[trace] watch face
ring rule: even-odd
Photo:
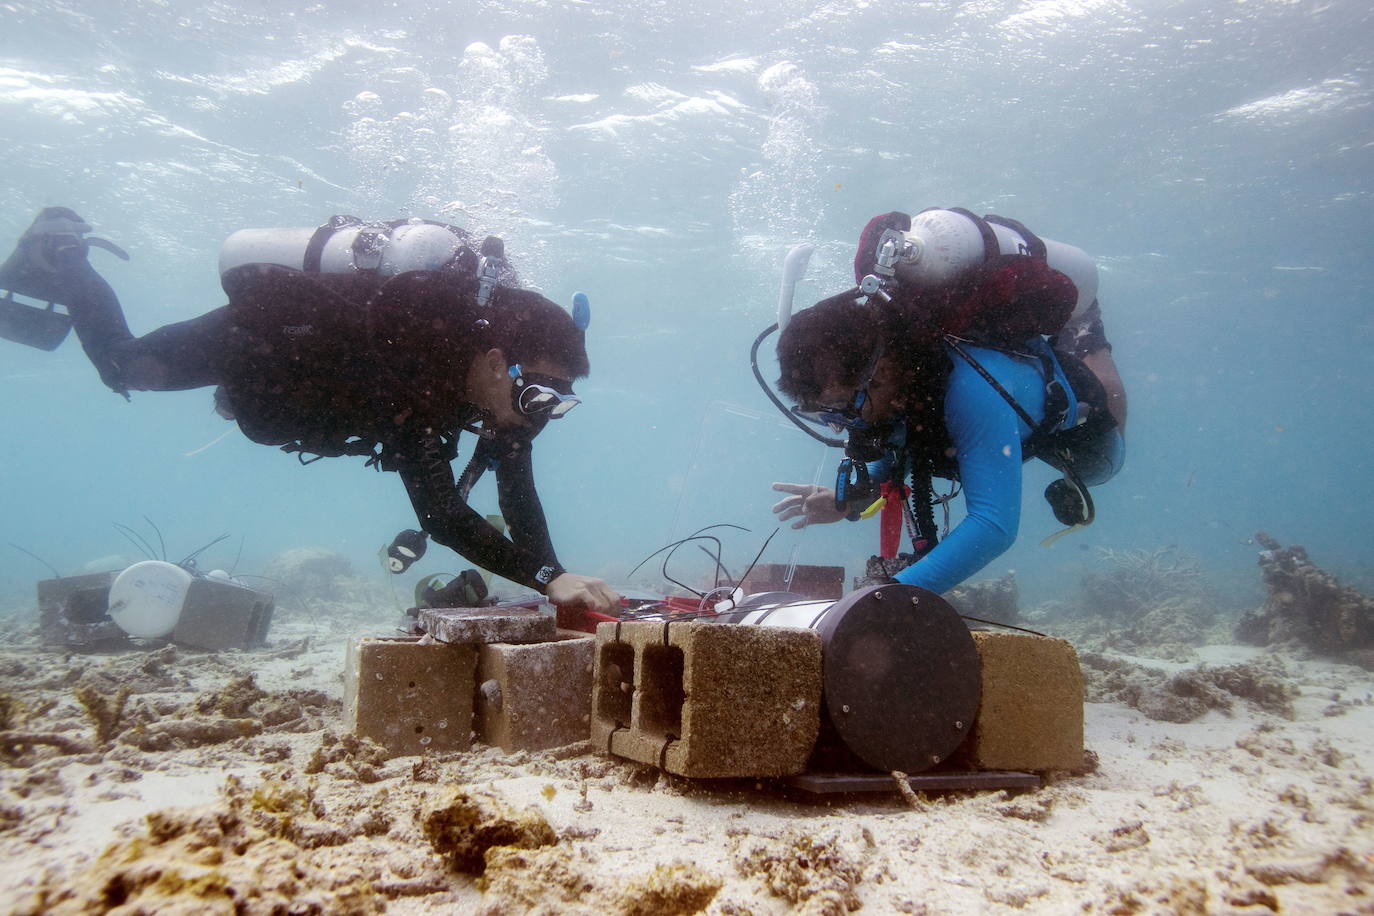
[[[544,566],[535,575],[535,581],[542,585],[547,585],[555,577],[555,568],[551,566]]]

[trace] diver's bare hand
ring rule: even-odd
[[[546,588],[545,595],[556,606],[580,607],[593,612],[611,615],[619,611],[621,596],[612,589],[607,583],[600,579],[565,572],[553,579]]]
[[[791,528],[798,529],[811,525],[837,522],[845,518],[846,510],[836,508],[834,489],[812,485],[776,482],[771,486],[776,491],[791,494],[771,507],[780,522],[797,517]]]

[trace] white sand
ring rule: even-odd
[[[142,817],[156,809],[214,804],[222,812],[221,787],[232,774],[252,790],[266,775],[315,793],[308,827],[345,831],[328,841],[292,834],[291,856],[299,856],[300,901],[322,893],[322,912],[453,913],[681,912],[644,889],[656,866],[679,866],[660,876],[679,891],[692,881],[708,886],[706,914],[840,912],[859,907],[874,913],[1374,913],[1374,798],[1369,763],[1374,756],[1374,675],[1325,661],[1288,661],[1289,676],[1301,691],[1291,720],[1242,702],[1183,725],[1153,721],[1123,705],[1090,703],[1086,707],[1087,746],[1101,759],[1096,774],[1058,779],[1035,793],[954,795],[927,800],[915,811],[897,796],[829,803],[792,800],[764,787],[705,787],[598,756],[505,755],[489,749],[443,759],[437,783],[412,779],[415,757],[390,761],[370,783],[341,763],[310,777],[301,773],[326,728],[340,731],[340,708],[333,703],[302,733],[268,733],[193,749],[59,757],[48,750],[0,762],[0,912],[23,911],[44,883],[53,901],[75,886],[108,843],[146,833]],[[315,645],[297,657],[179,652],[159,687],[141,698],[183,704],[250,670],[268,693],[312,688],[338,700],[345,642],[350,631],[383,632],[385,625],[283,616],[272,633],[275,648],[311,634]],[[416,824],[419,810],[449,785],[484,786],[515,807],[536,807],[559,837],[557,844],[490,870],[485,894],[473,877],[448,871]],[[29,644],[0,650],[11,673],[0,685],[31,710],[45,698],[57,704],[39,718],[43,728],[89,738],[92,729],[59,676],[74,666],[128,668],[147,653],[88,657],[48,651]],[[237,888],[271,884],[250,854],[217,866]],[[127,907],[114,912],[214,912],[188,885],[147,911]],[[1236,664],[1258,656],[1256,649],[1209,645],[1200,654],[1209,664]],[[361,910],[330,896],[352,869],[368,890]],[[51,906],[53,912],[105,912],[77,895]],[[1137,657],[1136,662],[1174,671],[1188,666]]]

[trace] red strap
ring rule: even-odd
[[[904,503],[909,489],[903,484],[887,481],[880,484],[880,495],[886,499],[880,514],[880,556],[888,560],[896,557],[900,549],[903,530],[903,519]]]

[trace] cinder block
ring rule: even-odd
[[[475,708],[475,730],[479,741],[507,750],[543,750],[589,739],[593,661],[595,638],[585,633],[559,631],[554,641],[528,645],[492,644],[479,646]]]
[[[741,584],[746,594],[775,591],[787,591],[809,599],[840,598],[844,593],[845,568],[841,566],[770,564],[756,564]]]
[[[37,582],[37,595],[40,617],[40,636],[44,645],[83,645],[104,639],[126,639],[126,635],[108,616],[109,590],[119,571],[114,571],[44,580]]]
[[[170,635],[172,642],[212,651],[237,648],[248,649],[264,645],[274,610],[274,600],[271,595],[239,585],[207,578],[198,578],[190,584],[175,628]]]
[[[803,772],[819,733],[822,689],[821,640],[811,629],[749,626],[717,623],[646,621],[602,624],[598,627],[593,686],[592,741],[597,750],[656,766],[676,774],[693,778],[778,777]]]
[[[972,631],[982,668],[981,700],[969,746],[969,759],[975,768],[1037,771],[1078,769],[1082,764],[1084,735],[1083,678],[1074,647],[1065,640],[1008,632]]]
[[[345,674],[346,691],[345,704],[346,725],[352,733],[375,740],[395,756],[458,751],[470,748],[477,649],[472,645],[450,645],[436,642],[424,643],[415,638],[381,638],[363,637],[349,642]]]
[[[525,644],[549,641],[556,637],[555,617],[536,608],[494,608],[420,608],[418,616],[420,629],[442,642],[453,644],[468,643],[500,643]]]

